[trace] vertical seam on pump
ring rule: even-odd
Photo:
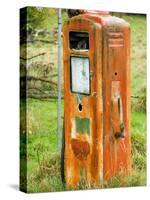
[[[102,93],[102,110],[103,108],[102,113],[102,158],[103,156],[102,161],[102,184],[103,186],[104,176],[104,56],[103,58],[104,54],[104,35],[103,30],[104,32],[102,25],[101,26],[101,63],[102,67],[101,65],[102,71],[102,87],[101,85]]]

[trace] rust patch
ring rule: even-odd
[[[72,139],[71,142],[71,144],[75,157],[79,159],[80,160],[86,160],[88,155],[90,152],[90,146],[88,142],[79,140],[77,139]]]

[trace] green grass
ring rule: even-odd
[[[27,168],[27,192],[52,191],[59,190],[61,185],[60,173],[58,176],[60,165],[57,164],[61,161],[57,159],[57,134],[56,136],[57,130],[57,101],[55,100],[42,101],[38,100],[28,99],[27,108],[28,115],[27,138],[27,161],[28,159]],[[41,169],[41,165],[49,169]],[[62,110],[63,108],[63,101],[62,103]]]
[[[146,25],[146,17],[143,15],[124,15],[123,18],[130,23],[131,31],[131,92],[132,96],[138,96],[142,98],[132,98],[132,110],[137,111],[146,111],[146,61],[147,57],[146,50],[147,46],[146,45],[146,30],[147,32]]]
[[[43,122],[40,126],[36,131],[37,132],[28,133],[27,142],[28,140],[27,151],[27,155],[28,161],[27,166],[28,188],[28,192],[39,192],[56,191],[67,190],[61,181],[60,170],[60,155],[57,154],[57,130],[56,121],[57,111],[56,113],[57,104],[55,100],[49,101],[44,101],[29,99],[28,102],[28,110],[33,112],[35,117],[35,121],[39,121],[39,118]],[[117,187],[133,186],[146,185],[146,114],[138,112],[133,112],[131,116],[131,129],[132,151],[132,172],[130,176],[122,177],[118,175],[114,177],[108,182],[104,182],[104,188]],[[85,184],[84,178],[80,182],[78,189],[89,189]],[[62,103],[62,110],[63,108],[63,101]]]
[[[131,31],[131,81],[131,91],[132,95],[140,95],[141,89],[145,87],[146,87],[146,20],[145,16],[141,16],[139,15],[135,16],[131,15],[132,16],[124,16],[124,19],[130,23]],[[138,84],[138,88],[137,86]]]
[[[28,99],[27,107],[28,115],[28,119],[29,129],[28,131],[32,133],[32,132],[38,136],[39,135],[45,135],[47,134],[54,135],[57,128],[57,122],[56,124],[57,118],[57,102],[56,100],[52,100],[44,101],[44,107],[42,101],[32,99]],[[37,129],[34,129],[34,126],[32,131],[32,125],[34,125],[34,123],[38,124],[38,125]],[[30,124],[30,123],[33,119],[33,123]],[[41,114],[42,112],[42,116]],[[30,129],[31,127],[31,131]]]

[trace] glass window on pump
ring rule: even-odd
[[[71,62],[70,60],[71,66],[71,91],[77,93],[89,95],[90,93],[90,80],[89,73],[89,58],[85,57],[83,57],[71,56]]]

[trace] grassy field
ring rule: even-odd
[[[57,100],[37,100],[29,98],[28,100],[27,113],[28,118],[27,123],[27,158],[28,162],[27,167],[27,192],[39,192],[56,191],[67,190],[61,181],[60,172],[60,155],[57,154]],[[146,40],[146,18],[143,16],[136,15],[122,16],[130,23],[131,27],[132,40],[131,41],[132,46],[131,51],[131,90],[133,98],[132,99],[131,128],[132,152],[132,172],[130,176],[122,177],[118,175],[108,182],[104,182],[104,188],[114,187],[137,186],[146,184],[146,111]],[[45,55],[31,61],[31,66],[33,66],[37,62],[41,63],[42,66],[50,62],[56,74],[57,64],[56,60],[57,50],[57,46],[56,42],[46,44],[42,44],[39,42],[28,44],[28,53],[29,57],[42,52],[46,52]],[[27,72],[31,75],[38,76],[42,71],[40,68],[36,69],[31,67]],[[89,187],[85,185],[84,180],[81,180],[78,189],[85,189]],[[25,134],[23,124],[21,130],[21,134]],[[62,102],[62,122],[63,120],[63,100]],[[21,101],[21,108],[22,110],[25,104]],[[24,154],[23,149],[20,157],[23,158]],[[57,76],[53,79],[56,80]]]
[[[28,163],[27,167],[28,187],[28,192],[36,192],[43,191],[41,192],[52,191],[59,191],[65,189],[61,181],[60,170],[60,157],[57,153],[57,135],[56,137],[57,127],[56,121],[57,115],[56,111],[57,105],[56,100],[44,101],[29,99],[28,104],[30,105],[29,110],[32,111],[32,115],[28,114],[28,121],[32,122],[32,126],[29,125],[27,142],[28,144],[27,148],[28,155],[27,153]],[[110,182],[104,183],[104,187],[120,187],[131,186],[146,185],[146,175],[146,114],[141,112],[132,112],[131,119],[132,153],[132,167],[133,169],[131,175],[123,178],[118,175],[113,178]],[[81,183],[79,186],[79,189],[89,188]],[[33,125],[39,122],[39,127]],[[63,101],[62,103],[62,111],[63,109]]]

